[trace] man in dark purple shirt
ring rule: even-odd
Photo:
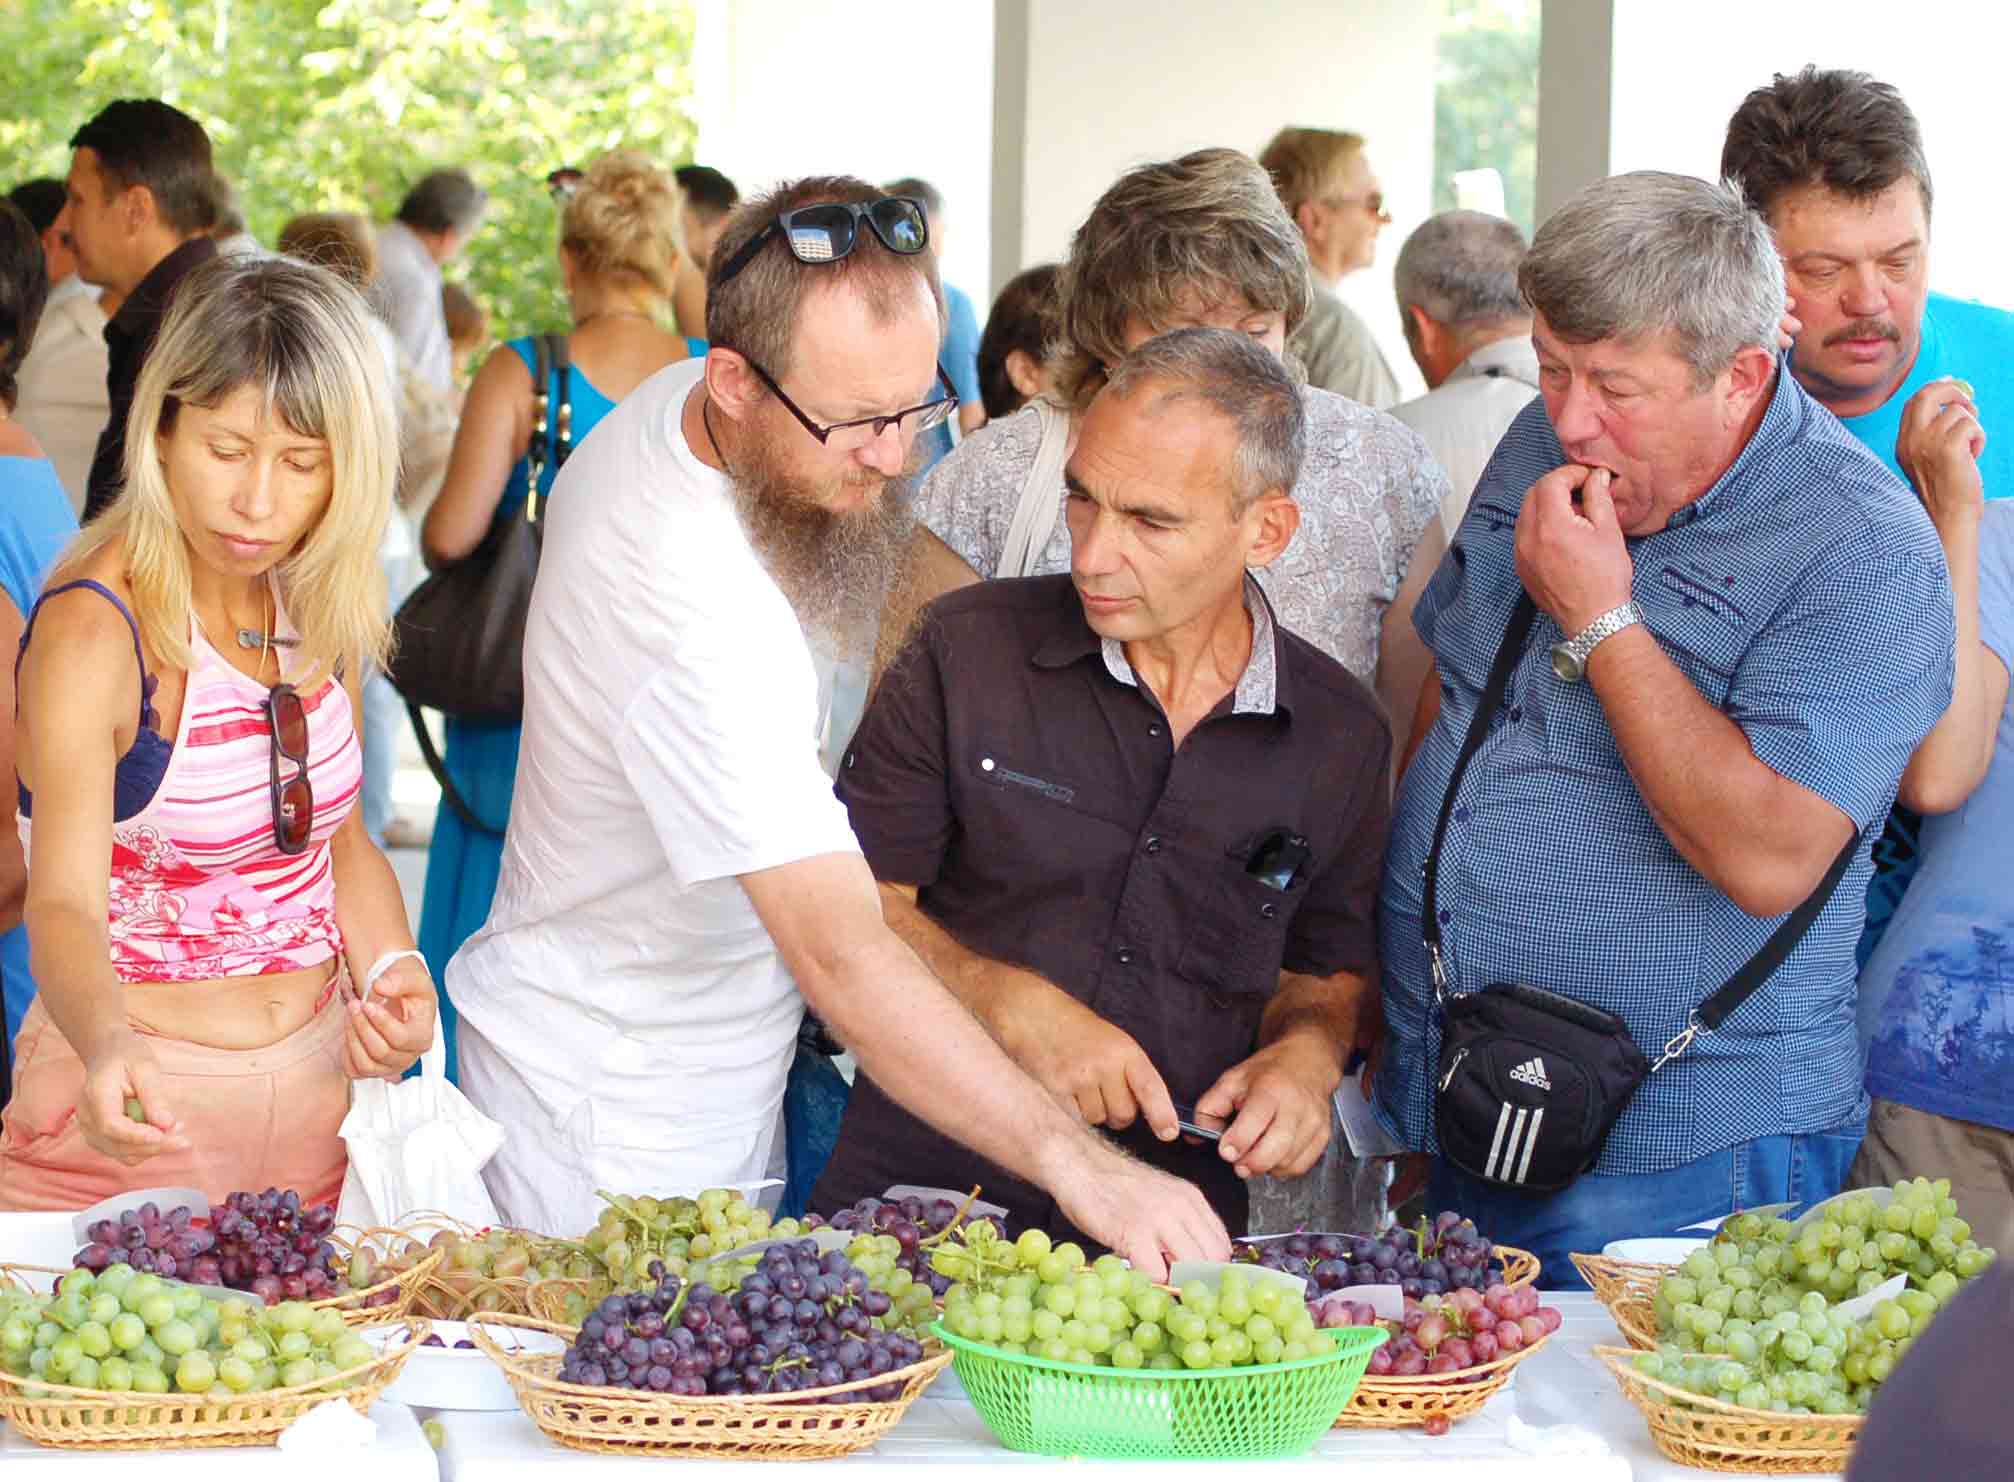
[[[109,419],[99,439],[88,478],[84,518],[88,522],[112,503],[123,485],[126,426],[137,381],[176,288],[188,273],[217,255],[207,234],[215,209],[210,141],[199,122],[160,100],[123,99],[110,104],[72,136],[73,159],[66,184],[67,200],[57,225],[73,242],[80,276],[123,300],[107,324]]]
[[[1331,1102],[1376,977],[1374,907],[1388,813],[1389,728],[1367,689],[1312,645],[1281,629],[1248,569],[1276,558],[1299,524],[1291,496],[1305,440],[1300,396],[1277,359],[1228,330],[1185,330],[1148,342],[1120,365],[1086,416],[1066,477],[1072,575],[985,583],[944,597],[882,683],[839,773],[838,789],[881,890],[887,919],[1028,1071],[1142,1159],[1197,1182],[1232,1231],[1245,1227],[1245,1176],[1303,1174],[1327,1146]],[[897,1182],[962,1187],[978,1182],[1016,1223],[1067,1231],[1052,1198],[929,1130],[863,1077],[811,1206],[826,1213]],[[1182,1138],[1176,1108],[1223,1132],[1218,1144]]]

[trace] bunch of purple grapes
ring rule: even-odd
[[[99,1219],[86,1232],[90,1242],[75,1254],[73,1266],[96,1272],[121,1261],[139,1271],[200,1284],[221,1284],[221,1265],[214,1252],[216,1241],[211,1231],[192,1224],[192,1210],[179,1206],[164,1213],[151,1200],[112,1219]]]
[[[337,1220],[332,1206],[302,1207],[297,1193],[269,1188],[259,1195],[234,1191],[212,1215],[223,1285],[257,1294],[268,1306],[284,1300],[322,1300],[347,1290],[344,1268],[328,1238]]]
[[[1395,1225],[1381,1235],[1300,1234],[1237,1247],[1237,1258],[1306,1278],[1314,1289],[1313,1296],[1355,1285],[1398,1284],[1406,1296],[1416,1298],[1463,1289],[1484,1290],[1500,1278],[1493,1265],[1495,1247],[1470,1221],[1454,1211],[1446,1211],[1412,1229]]]
[[[946,1197],[927,1201],[912,1194],[890,1202],[869,1196],[827,1219],[812,1213],[802,1221],[807,1230],[826,1226],[839,1231],[894,1237],[900,1248],[895,1258],[895,1265],[909,1272],[914,1281],[928,1285],[934,1297],[943,1298],[952,1280],[931,1269],[928,1250],[921,1248],[923,1242],[951,1228],[965,1229],[979,1223],[989,1223],[1003,1238],[1006,1232],[1000,1221],[990,1214],[960,1221],[958,1206]]]
[[[775,1244],[732,1294],[702,1282],[685,1287],[658,1262],[650,1268],[657,1285],[649,1291],[612,1294],[588,1317],[562,1360],[562,1382],[687,1396],[780,1395],[873,1379],[921,1360],[922,1345],[906,1334],[884,1331],[873,1320],[888,1313],[892,1303],[840,1251],[821,1254],[809,1240]],[[854,1397],[865,1402],[893,1400],[903,1387],[897,1381],[864,1389]]]

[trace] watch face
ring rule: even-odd
[[[1584,665],[1564,642],[1553,646],[1550,652],[1552,669],[1562,681],[1569,683],[1577,682],[1583,677]]]

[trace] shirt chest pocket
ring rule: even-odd
[[[1219,1007],[1236,1003],[1247,1006],[1258,1005],[1277,991],[1287,933],[1304,886],[1298,883],[1283,891],[1247,872],[1248,846],[1203,856],[1193,869],[1182,913],[1185,923],[1181,950],[1176,963],[1177,974]]]
[[[1637,596],[1648,626],[1666,657],[1710,706],[1727,713],[1736,672],[1749,640],[1744,612],[1706,576],[1666,563],[1639,579]],[[1622,769],[1623,761],[1601,701],[1589,681],[1566,683],[1547,670],[1538,682],[1545,690],[1542,714],[1548,757],[1576,771]]]

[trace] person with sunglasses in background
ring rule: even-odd
[[[1032,1076],[1136,1157],[1197,1182],[1229,1229],[1247,1230],[1248,1176],[1298,1177],[1319,1163],[1330,1138],[1330,1102],[1375,1001],[1375,905],[1388,818],[1389,728],[1370,690],[1312,644],[1284,629],[1251,571],[1277,558],[1300,524],[1294,491],[1307,441],[1302,392],[1278,357],[1242,333],[1188,328],[1149,340],[1117,364],[1087,409],[1066,474],[1070,574],[980,583],[941,599],[882,685],[839,771],[839,794],[877,878],[886,919]],[[1014,1223],[1063,1232],[1072,1215],[1055,1197],[972,1156],[895,1104],[870,1066],[856,1081],[837,1147],[811,1197],[827,1215],[897,1183],[983,1188]],[[1221,1139],[1181,1140],[1183,1122],[1217,1129]]]
[[[690,1189],[762,1178],[807,1003],[893,1098],[975,1153],[1051,1190],[1073,1221],[1161,1278],[1169,1257],[1222,1258],[1228,1237],[1199,1192],[1112,1150],[1016,1066],[883,921],[876,885],[819,761],[822,708],[813,644],[847,653],[872,642],[884,592],[902,577],[911,528],[902,481],[920,433],[956,411],[936,361],[944,310],[922,208],[848,177],[791,182],[741,208],[709,260],[707,358],[665,368],[613,409],[556,480],[524,645],[525,711],[518,780],[492,916],[447,967],[447,988],[460,1017],[461,1086],[507,1133],[485,1176],[507,1223],[545,1229],[585,1229],[600,1206],[595,1189]]]
[[[133,1187],[292,1188],[309,1204],[336,1200],[347,1168],[340,1132],[352,1078],[400,1076],[435,1035],[434,990],[417,953],[394,871],[362,830],[356,715],[364,663],[382,658],[388,637],[376,554],[398,461],[392,392],[362,297],[329,271],[282,259],[233,258],[198,268],[179,292],[136,390],[120,496],[61,559],[30,619],[17,662],[19,829],[30,862],[26,912],[40,993],[18,1040],[15,1096],[0,1124],[0,1208],[74,1210]]]
[[[1358,133],[1291,126],[1280,131],[1258,157],[1305,240],[1313,276],[1313,294],[1307,314],[1287,344],[1305,366],[1309,383],[1379,410],[1388,410],[1400,400],[1399,383],[1366,321],[1336,294],[1342,278],[1373,266],[1379,235],[1392,219]]]

